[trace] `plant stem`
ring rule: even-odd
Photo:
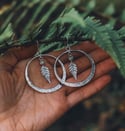
[[[6,51],[11,48],[25,46],[29,46],[37,43],[36,42],[37,40],[27,40],[22,42],[24,43],[22,43],[18,40],[14,40],[16,41],[12,41],[11,44],[10,44],[6,42],[6,44],[2,47],[0,49],[0,53],[4,53]],[[67,38],[52,38],[52,39],[38,40],[41,45],[42,44],[49,44],[53,42],[66,42],[67,40]],[[84,41],[93,41],[91,39],[79,38],[70,38],[69,37],[68,42],[74,42],[79,41],[77,42]]]

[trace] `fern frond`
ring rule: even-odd
[[[85,19],[87,27],[85,29],[85,33],[95,41],[97,45],[98,45],[110,54],[110,55],[114,60],[124,76],[125,76],[125,49],[123,41],[121,40],[121,36],[119,35],[117,31],[113,30],[113,27],[108,25],[101,25],[99,21],[96,21],[92,18],[89,17]],[[123,29],[122,29],[118,32],[121,34],[123,34]],[[122,36],[123,38],[123,35]]]
[[[122,27],[122,28],[118,30],[118,33],[121,39],[125,40],[125,27]]]
[[[83,29],[86,35],[94,41],[96,41],[96,43],[100,43],[98,44],[103,45],[107,43],[111,43],[110,42],[109,36],[105,29],[104,25],[101,24],[99,20],[95,20],[95,18],[93,17],[88,17],[84,20],[86,24],[86,27]]]
[[[106,49],[108,53],[109,53],[116,63],[122,74],[125,76],[125,45],[121,39],[119,34],[117,33],[118,32],[112,29],[114,28],[109,25],[106,25],[105,27],[108,33],[108,34],[110,37],[112,43],[105,45],[107,46],[106,48],[108,49]]]
[[[12,26],[13,25],[9,24],[8,25],[2,33],[0,30],[0,44],[1,44],[5,41],[9,41],[7,40],[11,39],[12,35],[13,35],[13,31]]]

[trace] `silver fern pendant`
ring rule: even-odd
[[[50,76],[50,72],[48,68],[49,67],[47,67],[44,65],[42,65],[41,69],[41,73],[46,80],[50,83],[51,83]]]
[[[77,79],[77,65],[75,63],[71,62],[70,62],[69,66],[69,70],[70,72],[73,76],[76,81]]]

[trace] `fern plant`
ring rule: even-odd
[[[68,2],[64,0],[54,0],[54,3],[50,0],[46,1],[34,0],[28,1],[30,0],[21,0],[19,5],[18,1],[13,1],[6,11],[3,11],[0,18],[1,22],[0,35],[0,52],[2,53],[8,49],[14,47],[26,45],[34,44],[36,40],[40,41],[41,45],[41,51],[44,52],[62,48],[64,45],[64,41],[68,38],[71,44],[76,44],[80,41],[88,40],[93,41],[102,48],[109,53],[116,63],[124,77],[125,75],[125,46],[124,42],[125,38],[125,26],[117,30],[114,30],[113,26],[109,24],[102,24],[97,18],[88,16],[86,11],[82,12],[75,6],[79,6],[80,1],[76,1],[72,0]],[[89,3],[90,10],[94,7],[94,3]],[[1,18],[7,18],[4,20]]]

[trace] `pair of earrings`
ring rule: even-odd
[[[54,56],[49,54],[40,54],[40,52],[37,53],[39,54],[35,56],[31,59],[28,62],[25,69],[25,77],[27,82],[30,87],[36,91],[40,92],[41,93],[51,93],[56,91],[60,89],[62,86],[63,85],[70,87],[80,87],[85,85],[91,81],[94,76],[95,72],[95,63],[93,59],[90,55],[85,52],[81,50],[71,50],[71,49],[67,41],[67,44],[66,51],[61,54],[57,57]],[[39,58],[39,63],[40,61],[41,69],[40,69],[42,76],[49,82],[47,83],[51,83],[50,74],[49,68],[45,65],[45,62],[44,57],[49,57],[55,60],[54,67],[54,73],[56,77],[59,82],[59,84],[55,85],[55,86],[48,89],[42,88],[34,85],[32,81],[30,80],[29,73],[29,67],[33,60]],[[87,78],[85,80],[78,82],[73,83],[71,82],[67,82],[67,77],[66,70],[62,61],[61,60],[61,56],[62,58],[65,54],[66,55],[68,56],[69,64],[69,72],[71,73],[75,80],[77,80],[77,73],[78,71],[77,66],[74,62],[74,58],[73,54],[74,52],[79,53],[80,53],[88,58],[91,64],[91,71]],[[57,70],[57,64],[58,62],[62,69],[62,78],[60,78],[60,77]]]

